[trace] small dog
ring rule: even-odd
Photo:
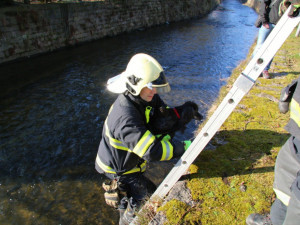
[[[155,111],[156,115],[149,123],[151,132],[155,135],[160,134],[168,134],[172,136],[174,136],[175,132],[180,130],[183,133],[185,129],[187,124],[193,119],[200,121],[204,118],[203,117],[198,111],[198,106],[195,102],[188,101],[183,104],[183,105],[172,108],[162,107],[158,108],[160,109]]]

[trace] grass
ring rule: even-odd
[[[273,78],[268,80],[259,78],[255,85],[243,99],[219,130],[210,143],[215,146],[215,150],[206,150],[201,153],[189,169],[190,176],[186,181],[196,205],[191,206],[177,200],[171,200],[157,210],[164,213],[167,219],[166,224],[239,224],[245,224],[245,220],[248,215],[255,212],[264,214],[269,212],[275,196],[272,189],[274,174],[274,167],[277,153],[290,135],[283,129],[289,118],[289,114],[280,114],[276,100],[279,99],[281,89],[299,76],[300,70],[300,57],[299,48],[300,38],[295,37],[296,28],[275,56],[270,72]],[[246,60],[242,62],[233,72],[226,85],[221,90],[218,99],[212,107],[209,114],[211,114],[231,88],[233,83],[248,63],[253,49],[253,45]]]

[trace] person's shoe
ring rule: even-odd
[[[123,197],[120,202],[118,209],[120,217],[119,224],[120,225],[125,225],[127,224],[126,221],[123,220],[124,214],[127,208],[128,204],[128,199],[127,197]]]
[[[124,221],[123,216],[124,218],[124,214],[126,209],[120,208],[118,208],[119,213],[120,217],[119,221],[119,225],[127,225],[127,223],[128,222]]]
[[[122,217],[121,214],[121,210],[120,212],[120,216],[119,225],[128,225],[134,220],[135,216],[136,207],[133,205],[132,205],[130,201],[129,201],[127,205],[127,206],[126,210],[122,212]]]
[[[250,214],[246,219],[246,224],[249,225],[272,225],[272,223],[269,215],[263,215],[256,213],[252,213],[254,214]]]
[[[266,70],[264,70],[262,74],[263,78],[268,79],[270,79],[271,78],[269,72]]]

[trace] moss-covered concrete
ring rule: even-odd
[[[289,114],[280,114],[278,108],[278,101],[281,89],[299,76],[300,72],[300,55],[299,50],[300,38],[295,37],[295,30],[276,54],[270,72],[272,79],[267,80],[260,77],[252,89],[243,99],[212,140],[211,144],[215,146],[215,150],[204,150],[189,168],[190,175],[186,179],[188,187],[191,191],[192,197],[196,204],[191,206],[177,200],[170,201],[158,209],[166,215],[168,221],[165,224],[238,224],[245,224],[245,220],[248,215],[255,212],[260,213],[268,213],[275,196],[272,189],[275,161],[279,150],[290,135],[283,129],[289,118]],[[219,98],[211,109],[210,114],[222,100],[231,88],[234,81],[246,66],[249,61],[253,50],[253,46],[246,60],[241,63],[233,72],[226,85],[221,89]]]

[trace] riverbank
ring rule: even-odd
[[[245,220],[248,215],[255,212],[264,214],[269,212],[275,197],[272,188],[274,176],[274,166],[278,152],[290,135],[283,129],[289,118],[289,114],[280,114],[278,108],[278,101],[281,89],[299,76],[300,66],[300,57],[298,49],[300,39],[295,36],[296,28],[275,56],[270,72],[272,79],[267,80],[262,78],[258,79],[255,85],[251,90],[242,100],[214,137],[207,149],[201,153],[189,169],[189,175],[184,176],[183,181],[179,182],[169,195],[170,200],[157,210],[161,216],[157,216],[156,223],[175,224],[245,224]],[[211,114],[231,88],[233,83],[248,63],[254,47],[255,43],[250,50],[248,56],[233,72],[226,85],[221,89],[219,97],[208,114]]]

